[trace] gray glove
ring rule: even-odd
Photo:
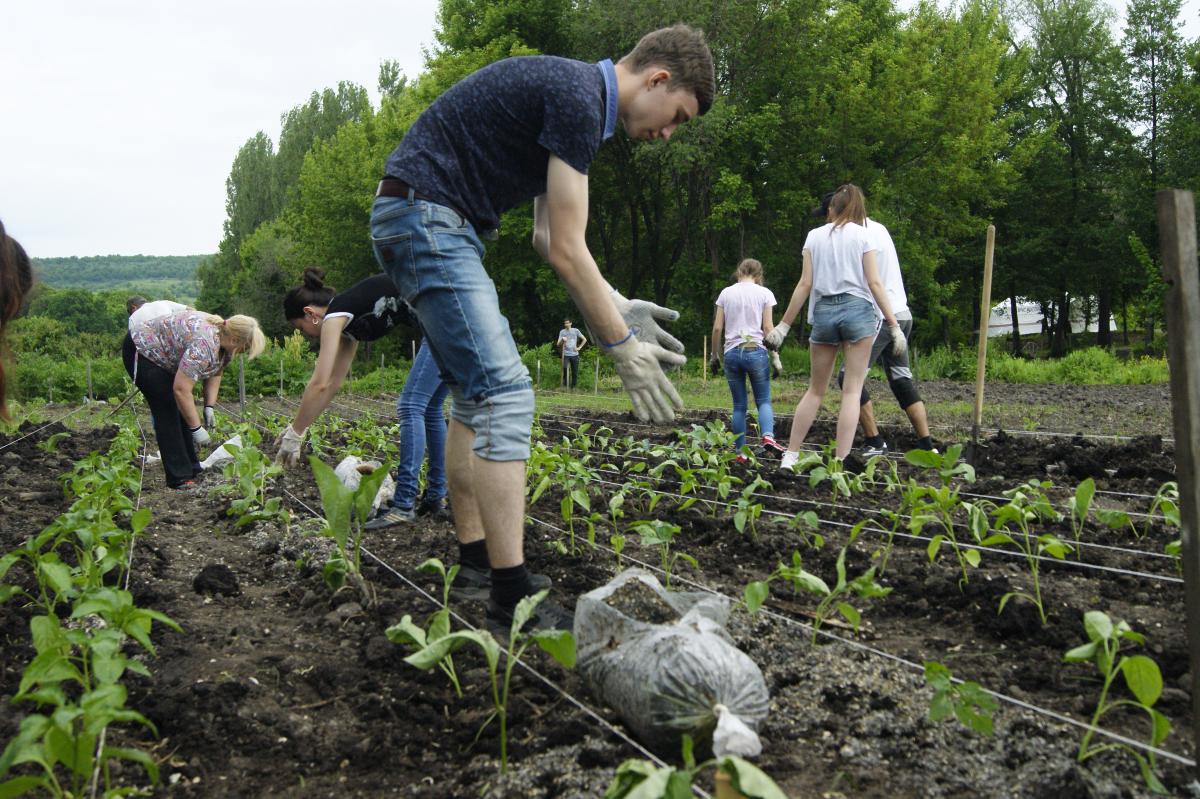
[[[203,426],[200,426],[191,431],[194,444],[198,446],[206,444],[210,442],[210,436]]]
[[[903,355],[907,350],[908,344],[903,332],[899,324],[889,328],[889,333],[892,340],[892,353],[897,356]]]
[[[663,307],[651,302],[637,299],[631,300],[627,299],[614,289],[611,296],[616,307],[625,322],[634,332],[638,340],[678,354],[683,354],[685,350],[684,345],[677,339],[658,325],[659,320],[666,322],[676,321],[680,315],[677,311]]]
[[[772,368],[772,376],[775,378],[779,378],[783,373],[783,366],[778,351],[771,350],[769,356]]]
[[[205,427],[211,427],[215,426],[215,412],[213,406],[205,404],[203,412],[203,419]]]
[[[686,357],[670,352],[659,346],[640,341],[632,337],[622,343],[608,348],[607,352],[614,362],[625,389],[629,393],[635,414],[640,420],[664,424],[671,422],[674,418],[674,411],[683,409],[682,399],[663,371],[663,365],[678,366],[686,362]]]
[[[280,463],[287,467],[292,467],[299,461],[301,448],[304,438],[304,433],[297,433],[290,423],[278,439],[278,450],[276,455],[275,462]]]
[[[784,342],[790,329],[790,325],[784,322],[782,322],[773,328],[764,338],[764,345],[770,350],[778,350]]]

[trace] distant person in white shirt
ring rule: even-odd
[[[771,362],[763,339],[773,328],[773,307],[777,304],[773,293],[762,285],[763,267],[756,259],[745,259],[738,266],[734,275],[736,282],[722,291],[717,299],[712,334],[712,368],[715,373],[722,369],[720,352],[724,359],[723,370],[733,399],[732,430],[737,436],[735,446],[740,451],[746,441],[748,396],[745,382],[749,378],[758,412],[758,420],[763,446],[778,453],[784,450],[774,439],[774,417],[770,394]],[[747,458],[739,453],[738,460],[744,462]]]
[[[587,343],[587,339],[579,329],[574,328],[572,320],[568,318],[563,321],[563,328],[559,332],[556,344],[562,351],[562,384],[569,388],[576,388],[580,351]]]
[[[879,362],[883,368],[891,391],[906,414],[918,438],[917,448],[936,451],[930,434],[925,405],[914,383],[907,350],[898,355],[892,352],[890,337],[877,336],[872,348],[868,366]],[[877,249],[877,265],[895,315],[905,338],[910,339],[913,323],[895,246],[888,230],[884,225],[868,217],[865,226]],[[873,413],[873,404],[864,383],[860,404],[860,422],[865,436],[861,453],[865,458],[886,454],[889,448],[881,435]],[[844,383],[844,368],[838,374],[839,386]]]
[[[186,305],[169,300],[147,301],[144,297],[134,296],[127,299],[126,308],[129,315],[128,328],[132,332],[136,326],[145,324],[153,319],[190,309]]]
[[[845,459],[850,453],[859,419],[860,398],[872,345],[880,328],[881,319],[886,323],[895,353],[903,352],[908,344],[895,317],[878,270],[876,248],[863,225],[866,219],[865,202],[861,189],[853,184],[844,184],[829,201],[826,224],[809,232],[804,246],[802,274],[779,326],[766,338],[769,346],[778,347],[806,301],[810,326],[811,383],[794,414],[788,451],[783,454],[782,468],[789,469],[798,461],[799,453],[823,400],[839,349],[843,351],[846,372],[836,434],[836,458]]]

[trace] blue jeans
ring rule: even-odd
[[[483,459],[495,461],[527,460],[535,400],[529,373],[521,361],[506,318],[501,314],[496,289],[483,267],[484,247],[472,226],[454,210],[441,205],[411,198],[379,197],[373,205],[370,228],[376,258],[418,318],[431,353],[453,397],[452,417],[475,432],[473,451]]]
[[[773,409],[770,397],[770,362],[767,350],[762,347],[747,349],[737,346],[725,353],[724,370],[733,400],[732,430],[737,435],[736,447],[740,449],[745,444],[746,420],[748,400],[745,378],[749,378],[758,411],[759,424],[762,435],[773,436],[774,424]]]
[[[396,471],[396,486],[392,503],[399,508],[412,509],[416,502],[421,464],[428,451],[428,462],[424,500],[428,501],[441,499],[447,495],[445,461],[446,423],[442,413],[442,406],[450,388],[440,378],[436,364],[428,348],[423,343],[414,361],[397,403],[397,410],[400,426],[399,462]]]
[[[836,345],[845,342],[856,342],[868,337],[874,337],[880,330],[881,318],[877,316],[874,304],[868,300],[848,293],[823,296],[816,300],[813,310],[812,328],[810,332],[810,342],[815,344]]]

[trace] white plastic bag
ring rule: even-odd
[[[218,448],[210,453],[208,457],[201,461],[201,466],[204,470],[208,470],[220,465],[227,461],[232,460],[235,456],[226,448],[228,444],[237,447],[241,447],[242,443],[240,435],[235,435],[224,443]]]
[[[723,628],[729,613],[728,600],[715,594],[666,591],[648,571],[629,568],[604,586],[586,594],[577,602],[574,627],[580,672],[595,694],[614,708],[640,740],[666,757],[679,755],[682,734],[690,734],[701,752],[711,746],[716,753],[752,756],[762,750],[755,731],[768,714],[769,696],[761,671],[753,661],[734,646]],[[662,612],[652,609],[659,620],[653,623],[629,616],[621,607],[632,607],[623,597],[635,597],[634,604],[659,607]],[[626,585],[639,580],[640,586]]]
[[[357,489],[361,480],[362,474],[369,474],[381,467],[381,463],[377,461],[364,461],[358,457],[352,455],[344,458],[335,469],[335,474],[346,487],[352,490]],[[395,492],[395,479],[389,474],[382,482],[371,507],[373,511],[392,498]]]

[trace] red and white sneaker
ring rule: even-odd
[[[767,450],[780,455],[786,451],[786,449],[776,441],[774,437],[770,435],[764,435],[762,438],[762,444]]]
[[[741,464],[747,464],[750,462],[748,457],[742,454],[736,456],[735,462]]]

